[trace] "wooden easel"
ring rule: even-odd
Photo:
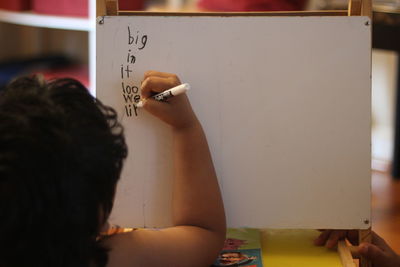
[[[249,16],[249,14],[253,16],[365,16],[372,18],[372,0],[349,0],[348,9],[346,10],[335,10],[313,11],[274,12],[227,12],[223,13],[217,12],[203,12],[199,13],[189,12],[163,12],[162,14],[178,16],[180,15],[199,16]],[[159,15],[161,12],[126,11],[119,10],[118,4],[118,0],[97,0],[97,16],[139,15],[144,16]],[[370,267],[371,263],[356,253],[356,247],[349,246],[345,241],[340,241],[338,245],[338,252],[344,267]],[[371,242],[371,228],[364,230],[359,230],[359,243],[366,242]],[[364,224],[369,225],[370,222],[366,221]]]
[[[230,16],[250,15],[261,16],[367,16],[372,18],[372,0],[349,0],[348,9],[346,10],[329,10],[307,11],[291,11],[287,12],[283,11],[265,12],[224,12],[225,15]],[[118,0],[97,0],[97,16],[102,16],[106,15],[110,16],[125,15],[132,15],[137,14],[144,15],[152,15],[160,13],[158,12],[130,11],[120,10],[119,11]],[[165,12],[166,14],[171,15],[185,15],[208,16],[216,15],[221,16],[221,12],[197,12],[199,13],[191,12]]]

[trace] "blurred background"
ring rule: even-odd
[[[76,78],[86,85],[93,94],[95,94],[95,32],[96,0],[0,0],[0,89],[13,78],[21,74],[43,73],[47,78],[62,77],[66,76]],[[372,96],[372,161],[373,221],[374,229],[385,238],[400,252],[400,163],[400,111],[399,80],[400,22],[400,0],[373,0],[373,11]],[[279,11],[347,9],[348,0],[119,0],[120,9],[125,10],[158,11],[188,11],[192,12],[213,11]]]

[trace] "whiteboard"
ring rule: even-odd
[[[368,17],[221,17],[161,16],[102,17],[97,20],[97,95],[105,104],[113,106],[118,112],[125,129],[129,152],[118,188],[111,221],[124,226],[147,227],[162,227],[171,225],[171,183],[173,175],[171,155],[172,136],[169,127],[142,110],[134,110],[131,103],[139,93],[141,80],[145,71],[156,70],[175,73],[192,87],[188,95],[194,109],[206,132],[221,188],[229,227],[285,228],[345,228],[364,229],[370,227],[370,174],[371,30]]]

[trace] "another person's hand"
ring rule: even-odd
[[[361,243],[358,249],[358,253],[362,256],[372,261],[372,267],[400,267],[400,255],[396,254],[390,246],[378,235],[374,232],[372,232],[372,244],[368,243]]]
[[[192,109],[186,94],[179,95],[171,98],[164,102],[154,100],[151,96],[169,89],[181,84],[179,78],[174,74],[155,71],[147,71],[144,75],[144,79],[142,83],[141,94],[142,100],[144,100],[143,108],[152,114],[168,124],[177,130],[191,127],[197,125],[198,121]]]
[[[400,267],[400,255],[396,254],[390,246],[378,235],[374,232],[372,232],[372,243],[364,243],[360,244],[357,251],[360,255],[372,261],[372,267]],[[356,245],[358,241],[358,231],[354,230],[347,231],[345,230],[324,230],[316,240],[314,240],[314,244],[320,246],[324,245],[329,248],[333,248],[337,245],[338,241],[346,238],[354,245]]]
[[[356,245],[358,244],[358,231],[356,230],[321,230],[321,234],[314,240],[314,244],[318,246],[326,246],[326,247],[331,249],[337,246],[339,240],[347,239],[349,240],[351,244]]]

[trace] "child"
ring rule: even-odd
[[[107,220],[112,208],[115,190],[127,152],[122,127],[118,122],[116,112],[92,97],[79,82],[68,79],[55,80],[47,83],[36,77],[18,79],[11,83],[0,96],[0,266],[105,266],[114,267],[135,266],[152,267],[209,266],[214,261],[223,245],[225,234],[225,217],[217,180],[205,136],[186,95],[174,97],[165,102],[156,101],[149,97],[181,83],[176,75],[154,71],[150,71],[145,74],[142,86],[142,95],[146,100],[143,108],[169,125],[174,138],[174,164],[175,172],[173,194],[173,227],[159,230],[141,229],[105,237],[99,235]]]

